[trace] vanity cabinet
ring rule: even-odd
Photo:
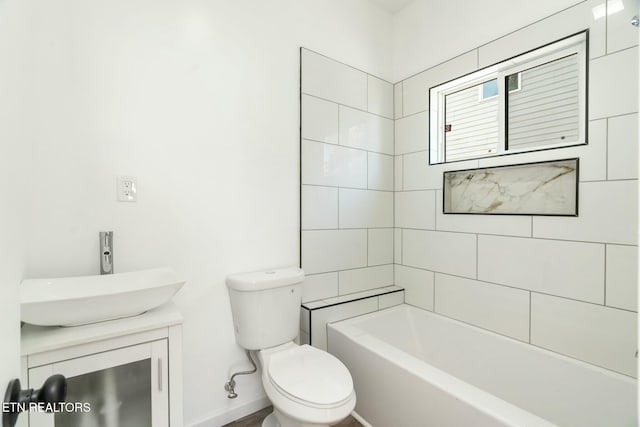
[[[91,427],[95,426],[182,427],[182,390],[181,317],[174,304],[170,303],[139,316],[89,325],[66,328],[47,328],[25,325],[22,330],[22,380],[30,388],[39,388],[50,375],[61,374],[67,378],[67,397],[65,406],[55,413],[30,412],[21,416],[19,425],[33,427]]]

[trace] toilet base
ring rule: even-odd
[[[327,424],[313,424],[300,422],[289,417],[285,415],[281,412],[274,408],[274,411],[270,414],[263,420],[262,427],[331,427]]]

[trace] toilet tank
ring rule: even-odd
[[[299,267],[286,268],[255,272],[230,275],[226,280],[229,291],[236,342],[245,349],[256,350],[272,347],[291,341],[297,337],[299,330],[302,283],[304,279],[304,272]]]

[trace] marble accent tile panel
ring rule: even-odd
[[[606,305],[634,311],[638,311],[638,246],[606,245]]]
[[[339,272],[339,294],[342,295],[393,285],[393,264],[342,271]]]
[[[429,165],[428,160],[428,151],[422,151],[414,153],[403,155],[403,187],[404,191],[411,190],[442,189],[443,179],[442,175],[444,171],[453,170],[478,168],[478,160],[474,160],[443,164]]]
[[[334,229],[338,228],[338,189],[334,187],[327,187],[302,185],[301,195],[302,199],[302,230],[319,229]]]
[[[478,280],[541,292],[600,304],[604,304],[604,273],[605,263],[604,244],[599,244],[497,236],[479,235],[478,240]]]
[[[403,156],[399,156],[395,156],[394,165],[394,191],[403,191]]]
[[[302,95],[302,138],[336,144],[338,144],[338,105],[334,103],[311,96],[307,95]]]
[[[395,84],[394,87],[394,119],[397,119],[403,117],[402,99],[403,83],[402,81]]]
[[[302,78],[302,92],[366,111],[367,105],[367,74],[356,69],[306,49],[301,49]]]
[[[394,153],[394,127],[393,120],[362,111],[347,107],[339,106],[339,131],[340,145],[348,146],[356,148],[393,155]]]
[[[444,213],[504,214],[577,215],[577,194],[578,164],[577,159],[558,161],[458,171],[444,172]]]
[[[598,57],[605,54],[605,48],[606,24],[605,19],[594,19],[593,9],[602,4],[602,0],[589,0],[550,16],[531,25],[527,26],[494,41],[486,44],[479,48],[479,66],[482,68],[565,37],[589,28],[589,50],[590,58]]]
[[[392,119],[393,117],[394,96],[393,85],[386,81],[368,74],[368,104],[367,111],[379,115]]]
[[[394,245],[394,228],[387,228],[383,229],[368,229],[368,265],[370,266],[386,264],[392,264],[394,261],[393,257]]]
[[[589,119],[594,119],[638,112],[638,46],[589,61]]]
[[[473,50],[453,58],[445,62],[428,69],[403,81],[402,99],[403,103],[403,116],[407,116],[430,109],[429,108],[429,89],[434,86],[464,75],[476,70],[477,68],[477,51]]]
[[[608,118],[608,151],[607,162],[608,179],[638,179],[638,113],[627,115]]]
[[[312,311],[311,334],[312,346],[327,351],[326,328],[326,324],[372,312],[378,310],[378,297],[373,297],[351,302]]]
[[[436,230],[486,234],[504,235],[526,237],[531,237],[531,217],[519,215],[507,215],[503,216],[493,215],[447,215],[443,214],[443,201],[442,190],[436,190],[436,219],[435,217]]]
[[[398,228],[394,228],[394,263],[399,264],[403,263],[402,262],[402,229]]]
[[[332,273],[314,274],[305,274],[305,279],[303,284],[302,303],[319,300],[336,296],[339,294],[338,279],[338,272],[330,272]]]
[[[340,228],[370,228],[393,227],[393,192],[389,192],[368,190],[358,190],[339,188],[339,224]]]
[[[471,278],[476,278],[476,234],[412,230],[403,230],[402,259],[404,265]]]
[[[435,230],[435,191],[431,190],[421,191],[395,192],[395,226],[402,228],[410,228]]]
[[[404,303],[404,292],[395,292],[397,293],[392,293],[384,295],[381,295],[378,297],[379,301],[379,310],[395,306]]]
[[[405,290],[405,294],[404,298],[406,303],[423,309],[433,311],[434,305],[434,273],[430,271],[395,264],[395,285],[402,286]]]
[[[608,11],[607,20],[607,52],[610,53],[634,46],[638,45],[638,29],[630,24],[633,16],[638,14],[639,6],[637,0],[607,0],[607,7]]]
[[[635,356],[637,348],[637,313],[550,296],[533,293],[531,304],[531,343],[544,348],[631,376],[637,377],[637,360]]]
[[[365,151],[307,140],[303,140],[301,149],[302,165],[302,184],[363,188],[367,188],[367,155]]]
[[[395,154],[397,155],[419,151],[428,149],[428,112],[423,112],[396,120],[395,125]]]
[[[303,231],[301,244],[302,250],[302,267],[306,274],[329,272],[347,269],[365,267],[367,263],[367,230],[325,230]]]
[[[579,177],[580,182],[589,181],[606,180],[607,154],[607,119],[591,120],[588,126],[588,144],[570,147],[561,148],[488,158],[478,160],[479,167],[486,167],[501,166],[516,163],[528,163],[558,160],[570,158],[580,158]]]
[[[394,177],[394,157],[390,155],[368,152],[368,189],[378,190],[393,191]]]
[[[435,302],[434,311],[452,318],[527,342],[529,338],[529,292],[523,290],[481,282],[479,281],[435,273]]]
[[[579,216],[574,218],[544,217],[533,217],[533,237],[625,244],[637,245],[638,227],[638,189],[636,180],[626,181],[586,182],[580,184],[579,193]]]

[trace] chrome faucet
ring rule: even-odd
[[[99,232],[100,267],[100,274],[113,274],[113,231],[109,231],[107,232]]]

